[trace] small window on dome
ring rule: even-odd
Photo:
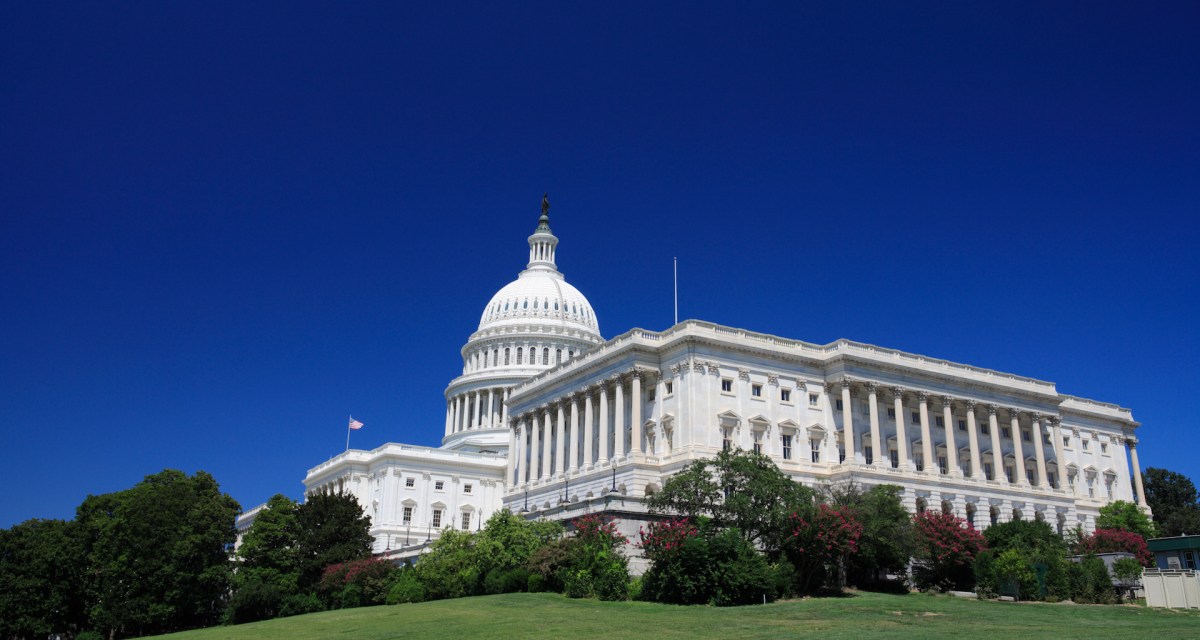
[[[504,310],[506,311],[509,310],[509,304],[507,301],[504,306]]]
[[[557,311],[559,310],[559,305],[558,301],[555,301],[554,306],[554,310]]]
[[[523,308],[528,309],[529,302],[527,301],[529,300],[525,300],[523,304]]]
[[[534,302],[533,307],[535,310],[538,309],[538,302],[535,298]]]

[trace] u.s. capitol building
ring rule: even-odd
[[[1101,506],[1118,499],[1145,504],[1134,433],[1139,425],[1127,408],[1059,393],[1054,383],[846,340],[820,345],[699,321],[685,321],[659,333],[635,328],[606,341],[589,301],[556,270],[557,243],[544,201],[541,219],[530,237],[528,266],[485,305],[479,325],[462,349],[463,373],[446,387],[445,435],[439,448],[389,443],[369,451],[352,449],[307,471],[305,492],[346,491],[356,496],[371,519],[376,551],[398,556],[415,552],[445,527],[475,530],[502,506],[535,517],[566,519],[590,512],[615,512],[629,534],[636,531],[644,500],[686,464],[732,446],[764,453],[796,481],[810,486],[852,480],[865,485],[887,483],[902,486],[904,505],[913,512],[928,508],[949,510],[979,528],[1017,518],[1043,519],[1061,531],[1080,525],[1090,531]],[[249,511],[238,523],[243,530],[254,517]]]

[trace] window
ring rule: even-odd
[[[1082,442],[1082,448],[1085,452],[1089,451],[1089,447],[1090,441],[1086,439],[1085,438]]]
[[[469,512],[463,512],[461,520],[461,529],[465,531],[469,529],[470,525],[471,513]]]
[[[959,419],[957,422],[957,427],[959,431],[966,432],[967,430],[966,420]]]
[[[562,361],[562,349],[556,349],[556,364],[560,364]]]
[[[898,451],[893,448],[890,452],[890,459],[892,468],[898,468],[899,464]]]
[[[413,507],[409,506],[404,506],[403,511],[402,522],[406,524],[411,524]]]
[[[440,491],[444,490],[444,481],[435,481],[435,489],[436,491]]]
[[[896,413],[894,408],[888,408],[887,411],[887,417],[890,419],[895,419],[896,417]]]
[[[782,436],[782,455],[784,459],[790,460],[792,456],[792,442],[793,436],[786,434]]]
[[[762,432],[755,431],[753,435],[753,445],[752,445],[754,453],[759,454],[763,454],[762,447]]]
[[[990,435],[990,425],[985,422],[980,425],[981,431],[983,435]]]
[[[724,393],[731,393],[733,384],[732,379],[724,378],[721,381],[721,391]]]
[[[863,448],[865,463],[869,465],[873,463],[873,448],[870,446],[864,446]]]
[[[1057,484],[1056,473],[1049,471],[1047,471],[1047,480],[1050,486],[1054,488],[1059,488]]]
[[[550,364],[549,359],[549,349],[544,347],[542,355],[542,364]]]
[[[1026,471],[1026,479],[1029,484],[1035,484],[1034,471],[1027,468]]]
[[[1063,444],[1064,448],[1070,448],[1070,437],[1068,436],[1064,436],[1063,439]]]
[[[463,488],[463,493],[467,494],[471,494],[472,492],[472,485],[470,484],[465,484]]]
[[[504,358],[503,362],[505,366],[510,364],[510,348],[504,348]]]
[[[843,404],[841,399],[837,399],[835,402],[836,408],[837,410],[842,411],[843,409]]]
[[[1006,479],[1010,484],[1014,482],[1014,470],[1012,465],[1005,465],[1005,469]]]
[[[753,384],[751,388],[753,398],[754,397],[762,397],[762,384]]]
[[[651,388],[647,390],[647,402],[654,402],[656,397],[656,388]]]
[[[1022,441],[1027,442],[1032,442],[1031,436],[1029,431],[1022,429],[1021,434]]]
[[[846,452],[844,446],[838,446],[839,454],[839,463],[844,463],[846,458]]]
[[[937,416],[939,417],[935,417],[935,425],[938,427],[944,427],[944,421],[943,417]]]
[[[989,480],[995,480],[994,473],[994,468],[992,463],[988,462],[989,463],[983,463],[986,478]]]
[[[811,456],[811,462],[816,463],[820,463],[820,444],[818,440],[810,440]]]
[[[923,455],[919,453],[915,453],[913,458],[916,470],[919,471],[924,471],[924,460]]]
[[[791,391],[788,389],[781,389],[780,393],[781,397],[781,401],[786,403],[791,401]]]
[[[919,411],[914,411],[910,413],[910,419],[912,423],[916,424],[920,422],[920,416]]]
[[[415,479],[411,477],[405,479],[405,484],[406,488],[413,488],[415,485]]]
[[[519,346],[516,350],[516,360],[517,364],[523,364],[523,348]]]
[[[1001,433],[1004,438],[1008,439],[1012,439],[1011,431],[1010,427],[1002,427]]]
[[[728,451],[732,449],[731,432],[728,430],[724,430],[723,435],[722,450]]]
[[[1107,443],[1103,442],[1100,445],[1102,455],[1103,454],[1107,454]]]
[[[819,398],[818,394],[814,393],[809,393],[809,406],[814,407],[818,406]]]
[[[942,475],[948,474],[948,461],[945,455],[939,455],[938,460],[939,470]]]
[[[673,391],[673,382],[665,382],[665,394],[668,396],[672,395]]]
[[[432,524],[432,528],[440,528],[441,524],[442,510],[440,509],[433,510]]]

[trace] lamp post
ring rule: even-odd
[[[610,494],[617,494],[618,492],[616,485],[616,468],[615,463],[612,467],[612,485],[610,490]]]
[[[569,504],[569,478],[566,478],[564,482],[564,493],[560,501],[560,506],[564,506]]]
[[[524,514],[529,512],[528,501],[528,495],[529,493],[527,487],[524,492],[524,506],[520,513]]]

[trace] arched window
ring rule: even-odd
[[[535,298],[533,305],[533,307],[536,311],[538,308],[538,302]]]
[[[524,309],[528,309],[529,303],[530,302],[526,299],[523,303],[523,307]]]
[[[562,349],[557,349],[556,352],[556,364],[560,364],[562,361]]]
[[[505,348],[504,351],[504,365],[509,365],[510,363],[510,348]]]
[[[521,346],[516,349],[516,360],[517,364],[523,364],[523,350]]]
[[[542,356],[543,360],[543,364],[550,364],[549,349],[544,347]]]

